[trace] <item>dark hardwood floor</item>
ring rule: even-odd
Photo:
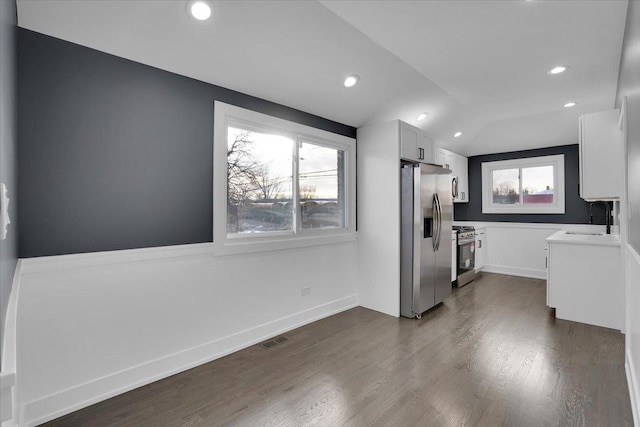
[[[287,333],[288,341],[269,349],[256,345],[223,358],[121,395],[50,422],[49,426],[443,426],[633,426],[632,415],[624,369],[624,336],[617,331],[556,319],[545,305],[545,281],[485,273],[467,286],[456,290],[444,303],[424,315],[421,320],[395,318],[362,308],[353,309]]]

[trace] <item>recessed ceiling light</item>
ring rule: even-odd
[[[428,114],[428,113],[424,112],[426,113],[422,113],[418,115],[416,119],[419,121],[420,121],[426,118]]]
[[[547,74],[550,75],[554,75],[562,73],[568,69],[570,67],[566,66],[557,66],[547,71]]]
[[[349,75],[344,81],[344,86],[347,87],[351,87],[355,85],[359,80],[359,76],[357,75]]]
[[[187,2],[187,9],[191,16],[196,19],[202,21],[209,19],[212,13],[212,7],[209,1],[203,0],[191,0]]]
[[[564,107],[567,108],[573,107],[578,104],[575,102],[568,102],[564,104]]]
[[[457,138],[460,137],[462,134],[462,132],[459,131],[457,132],[453,135],[455,137],[453,138]]]

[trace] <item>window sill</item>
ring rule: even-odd
[[[516,208],[496,208],[488,207],[482,209],[482,214],[520,214],[524,215],[535,214],[565,214],[565,209],[561,207],[537,208],[528,207]]]
[[[275,238],[265,237],[241,239],[226,239],[218,243],[214,242],[214,252],[215,256],[223,256],[252,253],[269,252],[273,251],[312,247],[337,244],[354,241],[357,239],[357,232],[341,231],[328,234],[309,236],[298,236],[287,238]]]

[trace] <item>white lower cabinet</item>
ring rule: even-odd
[[[547,242],[547,305],[556,309],[556,318],[575,321],[593,325],[622,330],[624,318],[623,293],[620,246],[561,242],[550,241],[551,237]]]
[[[486,228],[476,228],[475,245],[475,271],[477,272],[481,271],[484,267],[486,262]]]

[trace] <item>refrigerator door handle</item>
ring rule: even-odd
[[[434,194],[434,200],[436,205],[435,208],[435,212],[437,212],[437,234],[434,240],[434,251],[439,250],[441,234],[442,224],[442,209],[438,194]]]
[[[438,250],[439,250],[441,239],[441,238],[442,232],[441,234],[442,226],[442,216],[443,218],[442,210],[442,206],[438,195],[438,203],[439,215],[438,234]]]
[[[437,251],[437,241],[439,233],[439,212],[438,207],[437,194],[433,194],[432,205],[434,228],[432,235],[432,245],[434,252]]]

